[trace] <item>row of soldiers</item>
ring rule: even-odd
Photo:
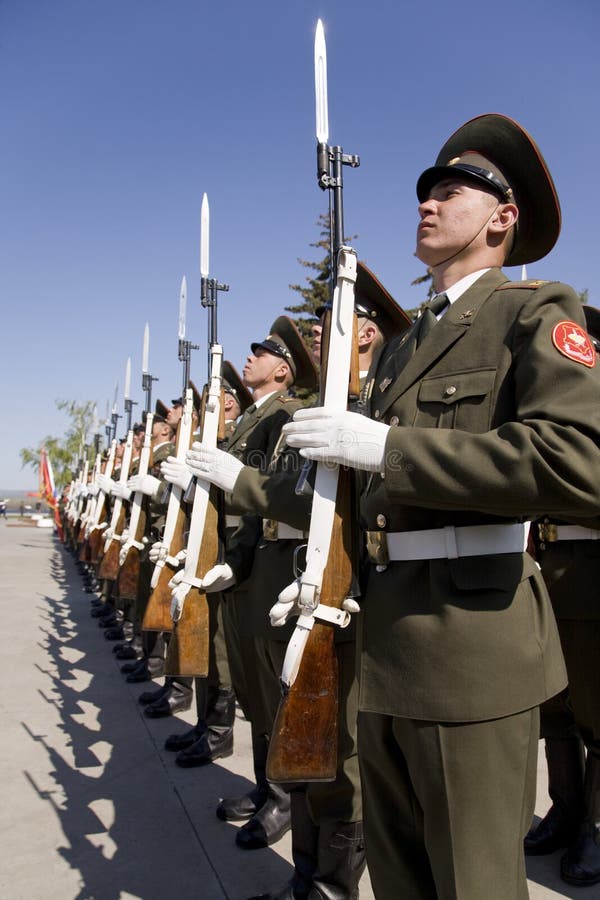
[[[315,323],[310,351],[290,318],[278,317],[264,340],[253,343],[241,380],[231,364],[223,371],[231,433],[219,448],[199,439],[183,459],[172,442],[183,399],[158,410],[152,427],[153,468],[126,481],[98,477],[91,489],[127,500],[131,491],[148,495],[150,512],[136,597],[123,599],[119,578],[102,585],[103,599],[94,610],[115,639],[126,626],[113,613],[118,603],[132,633],[115,649],[130,682],[161,677],[169,635],[142,629],[153,566],[170,552],[161,540],[167,484],[189,496],[195,479],[219,488],[223,502],[221,521],[222,556],[200,581],[210,606],[210,652],[207,678],[167,677],[162,685],[139,696],[150,719],[189,708],[194,693],[198,719],[193,728],[171,735],[165,744],[183,767],[204,766],[233,753],[235,701],[251,724],[255,786],[243,797],[225,798],[215,808],[219,819],[242,822],[235,839],[242,850],[271,846],[291,827],[294,877],[267,897],[283,899],[355,898],[366,861],[377,898],[519,899],[528,896],[523,853],[548,853],[564,847],[562,879],[578,886],[600,882],[600,708],[596,666],[600,632],[595,577],[600,546],[600,413],[597,356],[600,316],[564,284],[509,280],[499,267],[530,263],[547,255],[559,236],[560,209],[553,181],[537,145],[521,126],[505,116],[483,115],[458,128],[418,180],[417,256],[431,269],[436,295],[414,324],[364,263],[358,266],[355,296],[361,389],[343,414],[300,404],[294,390],[316,390],[323,324]],[[280,697],[279,678],[300,603],[302,556],[311,522],[311,491],[295,491],[303,459],[355,469],[360,540],[356,596],[344,601],[349,627],[333,626],[339,677],[337,773],[332,781],[276,784],[266,778],[267,753]],[[535,799],[537,745],[545,737],[552,807],[542,821],[531,826]],[[174,588],[172,614],[177,620],[186,601]]]

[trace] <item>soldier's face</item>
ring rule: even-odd
[[[433,186],[428,198],[417,207],[420,219],[417,231],[416,256],[427,265],[433,267],[459,255],[474,255],[487,245],[487,224],[500,204],[494,195],[460,180],[448,179]]]
[[[312,341],[311,350],[314,362],[318,365],[320,364],[321,354],[321,345],[323,326],[322,327],[323,317],[311,326]]]
[[[139,451],[143,445],[145,435],[143,431],[134,433],[133,438],[133,450]]]
[[[262,348],[258,347],[255,354],[251,354],[247,357],[247,361],[243,371],[243,383],[251,389],[263,384],[271,378],[279,367],[286,366],[282,359],[274,354],[270,353]]]
[[[182,417],[183,408],[181,404],[177,404],[169,408],[166,418],[167,423],[172,427],[176,428],[178,423]]]

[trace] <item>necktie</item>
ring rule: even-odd
[[[424,307],[421,315],[415,324],[415,328],[413,337],[415,341],[415,345],[418,346],[433,327],[438,321],[438,315],[450,304],[446,293],[441,293],[436,296],[428,303]]]

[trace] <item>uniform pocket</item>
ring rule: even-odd
[[[417,413],[413,424],[420,427],[454,428],[475,433],[482,433],[489,430],[491,418],[491,401],[496,372],[495,368],[450,373],[423,379],[419,387],[417,402]]]

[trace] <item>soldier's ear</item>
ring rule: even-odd
[[[507,232],[516,225],[519,213],[516,204],[512,203],[500,203],[497,207],[490,221],[490,231],[497,233]]]

